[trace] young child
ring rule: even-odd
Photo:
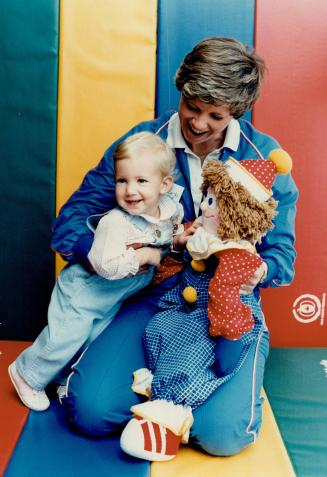
[[[231,158],[224,163],[218,161],[208,161],[203,170],[203,187],[204,199],[201,205],[202,215],[200,219],[202,224],[189,239],[186,246],[193,260],[183,273],[182,283],[168,292],[158,303],[160,310],[147,325],[144,335],[145,356],[148,368],[139,369],[134,374],[133,390],[149,397],[149,401],[135,405],[130,409],[134,414],[121,435],[121,447],[128,454],[152,461],[164,461],[172,459],[176,454],[181,442],[187,443],[193,420],[193,411],[203,404],[216,389],[225,383],[240,370],[248,354],[251,344],[261,336],[265,328],[264,318],[259,301],[253,292],[240,297],[240,290],[259,269],[264,274],[263,261],[257,253],[255,246],[273,226],[277,203],[273,198],[271,189],[276,173],[286,174],[291,169],[291,159],[285,151],[275,149],[269,156],[269,160],[262,159],[237,161]]]
[[[44,389],[72,359],[79,352],[95,339],[114,318],[122,304],[128,297],[150,284],[155,267],[159,265],[162,254],[171,247],[174,233],[183,240],[182,213],[182,206],[168,195],[172,187],[175,158],[173,153],[159,136],[146,132],[142,132],[127,138],[117,146],[114,156],[115,180],[115,195],[118,206],[102,216],[95,231],[94,241],[88,256],[93,271],[88,271],[79,264],[70,264],[60,273],[52,294],[48,312],[48,324],[30,347],[23,351],[9,367],[9,375],[22,402],[31,409],[41,411],[47,409],[50,403]],[[91,217],[89,223],[96,217]]]

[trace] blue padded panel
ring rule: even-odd
[[[36,476],[51,477],[130,477],[150,477],[150,463],[132,458],[124,454],[120,449],[118,437],[108,438],[93,438],[82,436],[69,427],[65,418],[62,407],[56,402],[52,402],[51,407],[45,412],[40,413],[31,411],[28,420],[5,473],[3,477],[32,477]]]
[[[156,113],[158,115],[168,110],[174,110],[178,107],[179,95],[174,83],[174,75],[185,55],[202,39],[214,36],[232,37],[250,46],[254,45],[254,32],[255,0],[191,0],[160,0],[158,8],[158,33]]]

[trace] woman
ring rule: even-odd
[[[201,42],[186,56],[176,75],[176,85],[181,94],[178,113],[169,112],[155,120],[139,124],[108,148],[98,166],[87,174],[81,186],[62,208],[54,226],[53,247],[70,263],[80,262],[90,271],[87,255],[94,239],[85,222],[90,214],[106,212],[115,206],[114,195],[113,152],[117,144],[126,137],[139,131],[150,131],[160,135],[176,153],[175,192],[184,208],[184,222],[193,221],[198,214],[201,200],[201,168],[207,159],[220,159],[223,163],[231,156],[236,160],[267,157],[270,151],[279,146],[274,139],[258,131],[249,123],[239,118],[253,106],[260,92],[264,71],[264,62],[256,53],[233,39],[211,38]],[[142,401],[131,389],[132,371],[145,366],[142,342],[143,329],[156,311],[156,303],[163,293],[177,284],[181,276],[177,274],[132,300],[124,306],[117,317],[78,360],[69,378],[65,396],[62,400],[71,421],[85,434],[101,436],[121,431],[123,426],[131,418],[130,407]],[[251,347],[246,360],[235,376],[213,393],[207,401],[194,412],[194,422],[190,434],[190,442],[213,455],[233,455],[255,440],[261,425],[261,391],[265,364],[269,347],[269,333],[265,327]],[[278,286],[290,283],[294,274],[293,264],[295,259],[294,240],[294,222],[297,191],[291,175],[278,177],[273,190],[274,197],[279,203],[275,227],[264,239],[258,248],[264,263],[244,289],[245,293],[253,289],[265,273],[260,286]]]

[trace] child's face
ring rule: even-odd
[[[209,188],[205,195],[203,200],[200,206],[202,213],[202,224],[204,229],[208,232],[212,234],[217,235],[217,231],[219,224],[219,212],[217,207],[216,198],[211,188]]]
[[[150,151],[142,151],[137,154],[137,157],[131,157],[117,161],[115,164],[115,175],[116,183],[115,188],[116,198],[118,205],[132,215],[138,215],[145,214],[159,218],[159,203],[160,195],[169,191],[172,183],[172,176],[167,176],[163,178],[158,166],[157,162]]]

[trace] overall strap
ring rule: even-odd
[[[127,219],[130,222],[142,232],[147,228],[148,224],[148,222],[142,217],[137,216],[133,216],[129,214],[125,211],[119,207],[117,207],[121,212]],[[99,214],[94,214],[88,217],[86,221],[88,227],[94,234],[96,229],[101,218],[108,214],[108,212],[103,213]]]
[[[148,221],[144,218],[140,216],[132,215],[120,208],[121,213],[125,216],[127,220],[131,223],[142,232],[148,227]]]

